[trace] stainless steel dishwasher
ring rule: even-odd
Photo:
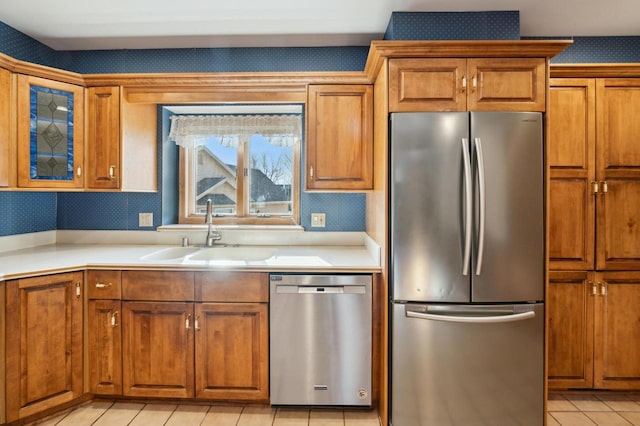
[[[271,405],[371,405],[372,299],[371,293],[372,279],[370,275],[314,275],[270,274],[270,365]]]

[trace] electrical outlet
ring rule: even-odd
[[[153,227],[153,213],[139,213],[139,227]]]
[[[311,216],[311,226],[314,227],[325,227],[325,223],[326,215],[325,213],[312,213]]]

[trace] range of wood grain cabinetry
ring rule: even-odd
[[[88,321],[90,389],[94,394],[145,397],[196,398],[200,399],[268,401],[268,273],[231,273],[136,271],[88,271],[89,310]]]
[[[6,373],[6,421],[11,422],[78,400],[85,394],[138,397],[268,402],[268,274],[247,272],[208,272],[89,270],[86,274],[86,297],[83,271],[6,281],[6,333],[3,347],[9,348],[2,371]],[[85,298],[87,312],[85,330],[84,313]],[[84,376],[88,378],[88,390],[84,386]]]
[[[640,341],[640,318],[636,306],[640,305],[640,147],[635,140],[640,129],[640,78],[606,76],[621,72],[613,66],[605,69],[603,77],[588,77],[594,71],[588,68],[563,71],[563,76],[572,73],[579,75],[551,79],[549,127],[550,198],[549,209],[549,387],[561,388],[640,389],[640,354],[637,349]],[[630,74],[627,66],[624,75]]]

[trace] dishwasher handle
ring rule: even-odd
[[[535,313],[533,310],[524,312],[505,315],[475,316],[465,316],[447,315],[430,313],[418,312],[407,309],[406,308],[405,313],[407,317],[420,319],[459,323],[481,323],[485,324],[492,323],[500,323],[520,321],[535,318]]]
[[[299,286],[293,285],[276,285],[276,294],[332,294],[332,295],[339,294],[366,294],[366,287],[358,285],[354,286],[307,286],[303,285]]]

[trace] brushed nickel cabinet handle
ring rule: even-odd
[[[593,186],[593,192],[594,194],[598,194],[599,190],[599,183],[596,181],[592,181],[591,183]]]
[[[199,319],[199,315],[196,315],[194,321],[194,327],[196,331],[200,331]]]
[[[462,90],[460,91],[464,93],[467,87],[467,80],[466,76],[462,76],[461,80],[461,84]]]
[[[119,326],[118,325],[117,321],[118,311],[115,311],[111,313],[111,318],[110,323],[111,321],[111,327],[115,328],[115,327]]]
[[[597,296],[598,291],[597,290],[597,286],[595,282],[589,281],[590,286],[591,284],[592,290],[592,294],[593,296]]]
[[[600,285],[600,295],[602,296],[606,296],[607,292],[606,282],[601,282]]]
[[[310,166],[309,172],[310,176],[310,178],[312,178],[313,180],[314,175],[314,171],[313,166]]]
[[[76,172],[78,177],[81,177],[82,175],[82,170],[81,166],[78,166]]]
[[[95,285],[96,288],[104,288],[111,287],[112,285],[112,283],[103,283],[97,282]]]
[[[114,179],[115,177],[115,165],[111,165],[109,168],[109,177],[110,179]]]
[[[79,298],[81,297],[81,285],[79,282],[75,284],[76,289],[76,297]]]
[[[185,327],[188,331],[191,328],[190,321],[192,315],[190,314],[186,314],[185,325]]]
[[[608,191],[608,185],[606,181],[601,181],[602,191],[602,193],[607,193]]]

